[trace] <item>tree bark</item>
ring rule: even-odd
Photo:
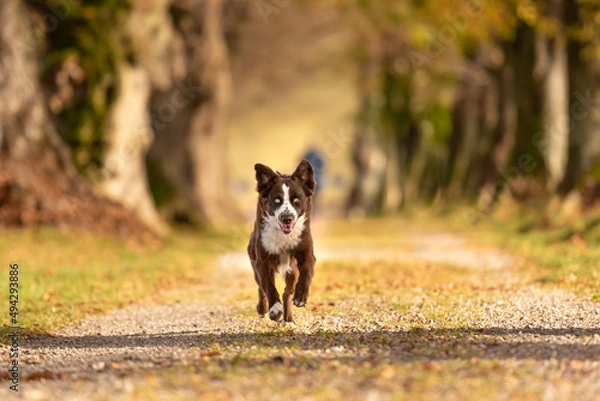
[[[506,187],[507,181],[510,177],[506,175],[512,158],[517,136],[517,116],[514,61],[515,56],[512,43],[503,43],[505,63],[494,70],[495,86],[498,92],[496,104],[497,112],[497,121],[493,133],[492,141],[487,159],[483,161],[483,182],[478,201],[478,207],[484,213],[489,213]]]
[[[154,138],[150,121],[149,107],[151,96],[154,90],[165,90],[177,79],[181,79],[185,71],[183,44],[175,31],[170,19],[169,10],[170,0],[154,0],[148,1],[136,0],[120,34],[133,45],[133,61],[124,56],[117,68],[119,82],[117,99],[111,109],[105,137],[107,146],[104,158],[103,180],[100,185],[101,190],[109,197],[127,207],[149,226],[162,236],[168,232],[168,227],[158,212],[149,188],[146,166],[146,158],[148,150]]]
[[[546,8],[546,18],[550,18],[556,22],[556,29],[550,36],[540,35],[539,58],[540,65],[538,66],[543,72],[543,127],[546,140],[544,152],[548,177],[548,185],[550,190],[554,192],[563,178],[567,162],[568,138],[569,133],[568,76],[568,71],[564,23],[564,13],[562,0],[549,0],[545,2]]]
[[[223,14],[224,0],[210,0],[205,2],[202,21],[203,35],[197,53],[192,56],[196,64],[202,67],[193,70],[196,74],[196,78],[206,92],[209,100],[197,110],[191,120],[189,144],[192,158],[192,166],[195,198],[198,203],[203,219],[214,224],[220,224],[235,217],[230,196],[228,196],[228,179],[226,157],[227,144],[226,123],[231,97],[231,72],[228,48],[225,40],[222,20]]]
[[[224,10],[228,2],[224,0],[207,0],[193,3],[176,1],[182,15],[178,23],[186,49],[187,78],[159,96],[162,101],[154,102],[153,124],[157,135],[156,142],[151,150],[151,159],[156,161],[165,177],[172,183],[177,194],[174,207],[178,209],[176,213],[183,213],[210,225],[219,226],[240,217],[228,192],[227,153],[227,120],[232,88],[229,51],[225,36],[231,33],[225,25]],[[161,114],[161,104],[169,99],[171,104],[178,104],[174,107],[175,119]]]
[[[134,218],[119,205],[109,201],[94,191],[91,185],[78,174],[72,164],[69,152],[55,130],[46,108],[42,90],[38,81],[38,58],[39,42],[32,37],[28,28],[36,15],[19,0],[3,0],[0,4],[0,226],[26,226],[38,224],[55,224],[62,227],[77,227],[110,235],[144,237],[153,236],[147,227]]]
[[[163,235],[168,232],[168,228],[158,213],[150,192],[147,178],[145,161],[147,149],[152,141],[152,133],[149,129],[147,110],[151,86],[149,77],[144,68],[131,66],[124,62],[118,67],[119,79],[119,93],[110,113],[106,136],[107,146],[104,157],[103,179],[99,187],[105,195],[122,204],[133,212],[145,223],[158,233]]]
[[[446,181],[448,187],[446,195],[451,198],[458,198],[463,196],[470,180],[469,178],[472,173],[473,165],[477,160],[477,145],[481,139],[481,117],[478,111],[481,106],[481,102],[483,87],[481,80],[478,76],[479,72],[476,68],[471,67],[463,73],[453,112],[453,129],[449,145],[448,170],[446,177],[441,181]],[[473,77],[477,78],[474,83]]]
[[[560,195],[565,196],[580,184],[587,170],[591,167],[593,158],[597,154],[592,139],[600,135],[599,121],[600,113],[596,103],[600,96],[600,89],[597,60],[585,59],[583,49],[590,44],[577,39],[571,39],[568,45],[569,77],[570,128],[568,148],[568,159],[565,174],[558,189]],[[582,23],[579,13],[579,1],[569,0],[566,7],[566,19],[567,23],[574,26]]]
[[[381,212],[385,199],[387,168],[388,161],[381,129],[381,112],[379,103],[383,85],[389,87],[389,82],[381,82],[390,76],[383,70],[384,63],[381,57],[381,39],[379,35],[368,31],[369,35],[365,35],[364,54],[359,63],[359,71],[357,75],[357,84],[360,107],[356,125],[356,133],[351,152],[351,156],[355,174],[345,210],[349,217],[363,217]],[[388,104],[391,99],[387,99]]]
[[[381,205],[385,189],[386,168],[387,160],[385,151],[383,150],[378,137],[374,131],[367,126],[359,126],[352,150],[352,157],[355,170],[355,177],[346,208],[347,214],[352,217],[361,217],[381,211]]]

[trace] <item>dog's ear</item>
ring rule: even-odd
[[[307,196],[313,195],[316,186],[316,182],[314,178],[314,171],[313,167],[309,161],[304,158],[299,164],[294,172],[291,176],[298,179],[302,184]]]
[[[256,163],[254,167],[256,174],[257,187],[257,191],[260,193],[266,189],[270,186],[275,182],[276,174],[272,169],[262,164]]]

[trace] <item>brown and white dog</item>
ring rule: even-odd
[[[268,311],[271,320],[279,321],[283,314],[283,325],[295,326],[292,311],[292,298],[295,306],[303,308],[306,304],[313,275],[316,259],[313,252],[313,245],[310,228],[310,220],[312,208],[312,197],[316,184],[312,165],[306,160],[302,160],[292,175],[281,174],[262,164],[255,164],[257,188],[259,194],[256,219],[248,247],[248,252],[253,269],[255,279],[259,287],[257,311],[260,317],[264,317]],[[275,273],[282,274],[286,284],[282,301],[275,285]]]

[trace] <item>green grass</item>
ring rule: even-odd
[[[29,230],[5,230],[0,240],[0,250],[5,265],[0,280],[8,289],[9,263],[19,263],[19,324],[25,333],[48,332],[91,315],[133,303],[148,302],[164,294],[169,289],[210,283],[211,262],[225,251],[242,248],[252,227],[247,225],[234,228],[226,233],[177,231],[162,243],[139,245],[78,233],[61,233],[52,228]],[[543,225],[541,216],[531,211],[517,210],[489,217],[474,225],[462,218],[465,214],[443,215],[421,210],[412,210],[395,217],[359,221],[330,221],[319,235],[319,245],[325,247],[404,248],[410,251],[412,235],[427,232],[453,231],[464,235],[483,246],[499,246],[524,258],[522,268],[537,270],[540,282],[561,286],[588,294],[595,300],[600,299],[600,250],[596,215],[589,215],[562,226]],[[375,291],[379,288],[413,288],[442,287],[447,282],[462,283],[466,286],[479,285],[472,282],[473,276],[459,268],[445,269],[445,280],[440,280],[436,266],[418,262],[401,274],[391,275],[385,273],[394,269],[393,262],[369,263],[366,268],[377,274],[362,275],[365,265],[358,262],[344,267],[353,281],[342,281],[338,275],[326,280],[327,288],[315,288],[332,298],[326,302],[337,302],[360,291]],[[8,307],[0,320],[1,332],[6,332],[9,321]],[[8,305],[8,291],[0,291],[0,303]],[[332,266],[333,272],[341,267]]]
[[[226,233],[177,231],[162,243],[139,245],[78,233],[63,234],[52,228],[29,230],[5,230],[0,240],[0,253],[5,264],[0,282],[8,283],[10,263],[19,263],[19,324],[25,333],[49,332],[85,317],[129,304],[151,301],[172,287],[201,286],[210,282],[211,262],[226,250],[242,249],[251,227],[239,226]],[[327,247],[359,246],[369,248],[410,249],[412,236],[416,233],[450,230],[464,235],[483,246],[499,246],[524,258],[523,268],[537,269],[540,282],[561,286],[587,294],[595,300],[600,299],[600,240],[598,234],[597,215],[591,214],[563,225],[547,225],[540,214],[529,210],[516,209],[490,216],[474,225],[466,221],[461,213],[448,216],[421,210],[410,210],[398,217],[374,219],[361,222],[335,221],[327,223],[325,232],[320,235],[319,245]],[[379,288],[409,288],[434,286],[443,287],[442,282],[461,282],[473,286],[469,273],[456,268],[446,270],[444,281],[437,274],[438,267],[425,263],[416,263],[413,269],[405,269],[402,275],[389,275],[393,262],[370,263],[367,268],[378,274],[360,275],[365,264],[356,263],[346,267],[348,276],[356,278],[350,282],[339,281],[339,275],[327,280],[327,288],[318,289],[332,298],[326,302],[338,302],[347,294],[363,291],[375,291]],[[2,333],[8,331],[9,315],[5,312],[0,320]],[[8,291],[1,291],[0,302],[8,306]]]
[[[510,367],[501,367],[498,361],[478,358],[486,338],[466,330],[465,313],[474,320],[481,311],[472,286],[478,281],[469,271],[446,265],[362,261],[339,262],[321,261],[311,290],[313,294],[306,309],[295,309],[297,319],[301,326],[310,321],[310,328],[291,331],[265,320],[256,319],[254,308],[254,282],[248,280],[236,286],[227,300],[234,323],[220,328],[214,333],[198,335],[197,358],[169,366],[159,372],[147,372],[126,399],[161,399],[160,391],[167,391],[170,399],[190,398],[225,400],[243,394],[249,399],[300,399],[304,397],[321,400],[362,400],[379,394],[392,394],[393,399],[408,400],[419,394],[434,399],[442,393],[475,401],[503,388],[504,378],[515,373]],[[411,233],[407,231],[395,237],[398,243],[407,243]],[[445,288],[443,281],[455,283],[452,289]],[[367,222],[363,229],[367,232],[372,222]],[[435,275],[425,273],[435,270]]]
[[[34,230],[5,230],[0,240],[0,252],[3,256],[2,287],[8,289],[9,265],[16,262],[19,266],[19,305],[18,323],[24,334],[30,333],[51,332],[58,328],[81,319],[90,314],[96,314],[134,303],[149,302],[170,289],[183,286],[200,286],[210,280],[210,262],[221,253],[239,245],[241,235],[234,233],[217,234],[213,233],[176,232],[162,243],[140,245],[79,233],[63,234],[52,228],[43,228]],[[0,327],[1,335],[8,331],[8,290],[0,292],[0,304],[6,305],[6,313],[1,314]]]
[[[600,292],[600,211],[592,211],[572,219],[557,217],[549,217],[546,210],[525,205],[517,207],[505,207],[475,224],[465,224],[454,217],[451,224],[472,240],[488,246],[498,246],[525,259],[526,263],[533,264],[543,272],[540,282],[552,285],[558,285],[566,289],[597,298]]]
[[[198,299],[208,302],[217,296],[228,308],[227,325],[215,320],[214,329],[200,332],[188,358],[176,363],[167,361],[157,369],[115,369],[115,378],[132,376],[133,390],[122,399],[230,399],[243,393],[249,399],[299,399],[305,396],[321,400],[384,398],[398,400],[449,398],[471,400],[488,399],[491,394],[506,394],[515,399],[540,399],[548,378],[539,372],[539,362],[533,358],[514,360],[510,355],[514,344],[498,342],[494,334],[477,329],[486,312],[485,305],[502,300],[505,293],[532,283],[530,277],[541,277],[544,284],[584,290],[594,294],[595,242],[584,235],[585,252],[576,253],[571,240],[556,241],[556,230],[542,230],[537,221],[523,223],[518,216],[493,216],[472,227],[456,218],[415,210],[406,215],[362,221],[332,221],[315,225],[314,230],[318,245],[337,249],[394,250],[413,251],[416,238],[450,230],[470,237],[474,248],[501,246],[516,254],[525,254],[512,289],[490,278],[491,271],[422,261],[384,260],[319,261],[307,309],[294,309],[299,328],[293,332],[269,321],[256,319],[254,308],[256,287],[249,269],[218,274],[213,261],[228,250],[242,250],[251,227],[237,227],[226,233],[176,231],[162,243],[139,245],[79,234],[61,234],[52,228],[24,231],[3,231],[0,247],[6,266],[4,277],[8,278],[8,263],[18,263],[21,289],[19,323],[26,332],[50,332],[93,314],[139,302],[171,302]],[[227,293],[215,295],[215,286],[228,287]],[[0,292],[0,304],[9,305],[6,293]],[[518,231],[521,224],[528,224],[528,231]],[[574,260],[581,265],[577,270],[571,264]],[[570,273],[578,277],[575,282],[569,280]]]
[[[595,300],[600,299],[600,210],[593,210],[572,219],[561,217],[548,217],[549,212],[541,206],[537,207],[527,204],[502,207],[488,215],[484,215],[474,223],[471,219],[474,208],[462,205],[447,205],[435,208],[411,207],[395,216],[372,219],[361,225],[360,231],[348,229],[348,223],[340,225],[337,229],[339,236],[336,241],[342,243],[346,240],[355,240],[362,232],[366,238],[366,243],[375,244],[379,241],[392,241],[393,236],[427,232],[447,232],[456,234],[467,238],[472,246],[488,249],[499,249],[518,258],[520,268],[531,276],[536,276],[539,283],[558,286],[591,297]]]

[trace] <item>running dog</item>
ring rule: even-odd
[[[281,174],[262,164],[255,164],[258,198],[256,218],[248,247],[248,252],[258,289],[258,300],[257,311],[260,317],[264,317],[268,312],[270,320],[278,321],[283,317],[282,325],[296,327],[291,306],[302,307],[306,305],[316,260],[313,251],[313,244],[310,227],[310,222],[312,207],[312,198],[316,185],[313,166],[306,160],[302,160],[291,175]],[[284,279],[286,284],[282,301],[275,285],[275,273],[279,273]]]

